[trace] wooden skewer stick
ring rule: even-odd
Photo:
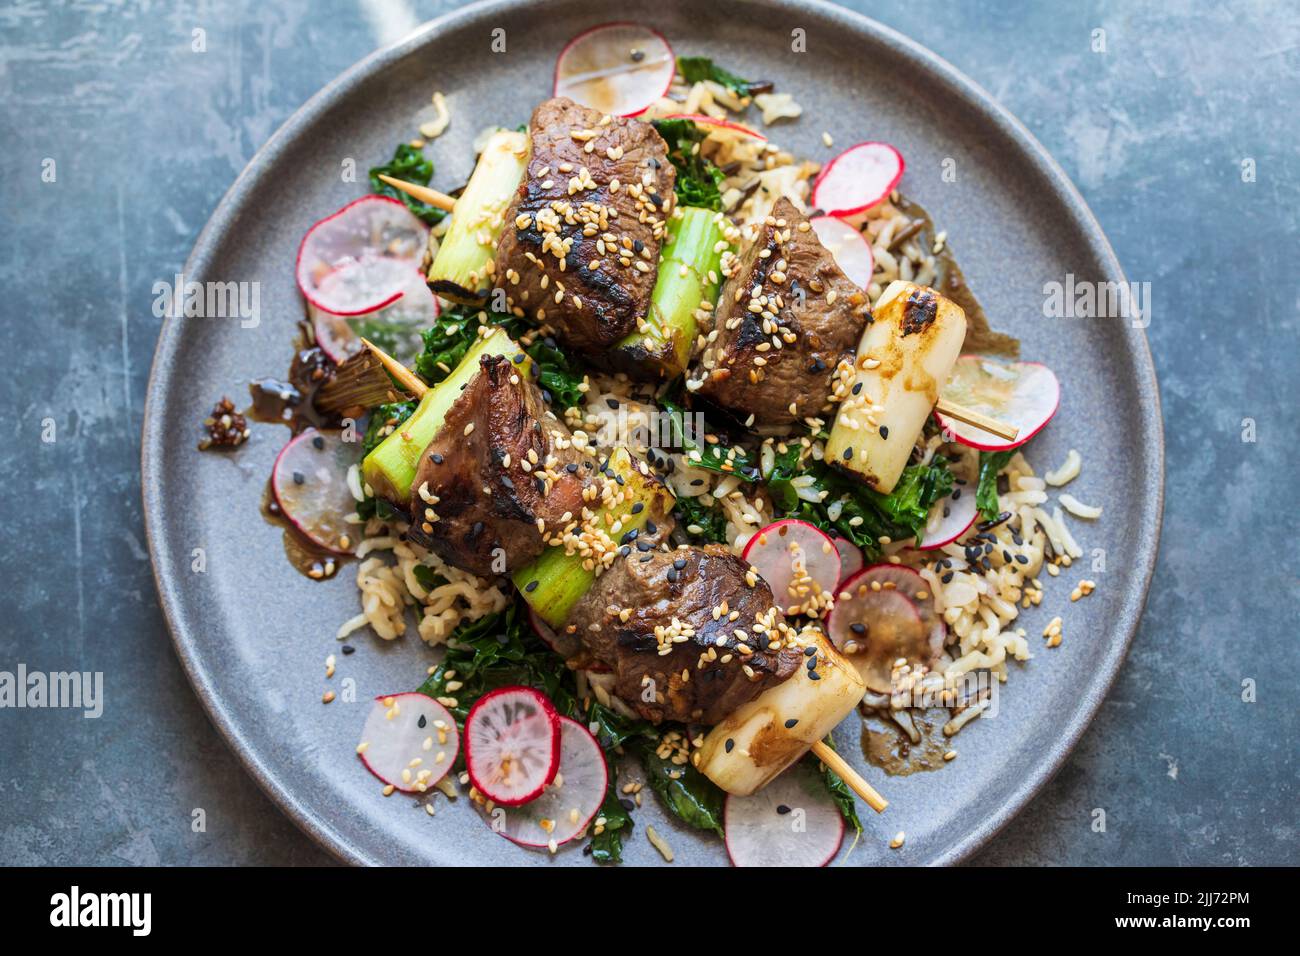
[[[425,186],[400,180],[385,174],[378,174],[378,178],[392,187],[426,203],[449,212],[453,211],[456,201],[453,197],[441,192]]]
[[[945,399],[940,398],[935,407],[941,413],[966,424],[975,427],[1009,441],[1013,441],[1017,438],[1019,429],[1015,427],[1006,425],[999,421]]]
[[[428,386],[409,369],[367,339],[362,337],[361,342],[371,352],[398,383],[417,398],[421,398],[428,390]]]
[[[822,741],[818,741],[811,749],[824,764],[829,767],[876,812],[883,812],[889,803],[868,783],[837,753]],[[361,342],[403,387],[417,398],[423,397],[429,387],[406,367],[363,336]]]
[[[884,812],[889,802],[884,798],[851,767],[841,756],[823,741],[818,741],[811,749],[821,762],[833,771],[877,813]]]

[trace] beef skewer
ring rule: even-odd
[[[716,762],[731,765],[738,787],[750,793],[810,749],[875,810],[883,812],[888,802],[821,739],[848,711],[819,715],[825,727],[808,722],[802,730],[795,730],[801,718],[791,718],[788,703],[781,711],[782,725],[758,729],[751,718],[765,712],[764,698],[773,695],[779,700],[798,699],[801,684],[827,695],[840,684],[827,679],[817,671],[818,661],[838,660],[838,655],[824,639],[798,644],[773,603],[770,589],[739,558],[722,548],[688,548],[664,553],[647,546],[635,564],[619,563],[598,578],[564,615],[571,633],[581,630],[584,642],[601,650],[602,644],[591,628],[593,624],[603,627],[614,597],[632,574],[638,579],[632,600],[640,608],[654,604],[678,621],[678,634],[668,637],[667,651],[701,656],[687,663],[712,677],[700,677],[694,689],[686,680],[676,680],[679,660],[660,668],[664,691],[651,699],[657,708],[663,696],[663,710],[649,710],[651,716],[696,720],[711,718],[725,724],[732,715],[743,713],[746,738],[738,751],[726,743],[704,751],[707,761],[700,768],[708,775]],[[738,656],[752,658],[752,663],[741,660],[729,671],[713,669],[697,640],[690,651],[675,645],[689,642],[673,640],[682,634],[681,619],[696,620],[700,627],[687,625],[694,637],[708,637],[709,620],[723,620],[724,614],[712,615],[729,601],[723,590],[729,581],[733,586],[725,589],[738,606],[729,610],[721,625],[731,625],[743,611],[751,628],[750,619],[782,639],[778,650],[734,651]],[[660,647],[652,651],[605,641],[602,653],[626,668],[625,679],[645,674],[644,652],[654,659],[667,656]],[[368,340],[362,342],[415,397],[422,398],[430,389],[404,367]],[[841,661],[830,677],[840,676],[849,693],[848,706],[851,711],[861,696],[861,683],[852,667]],[[682,588],[669,588],[653,601],[646,590],[684,582],[688,578],[707,587],[703,594],[691,593],[689,606],[672,606],[683,598]],[[748,750],[751,739],[755,742],[753,762],[759,764],[758,751],[776,751],[758,777],[751,768],[737,766],[752,757]],[[620,608],[614,616],[619,625],[630,624],[631,612]],[[724,692],[699,695],[695,689],[711,683]],[[481,360],[484,368],[503,359],[486,354]],[[779,745],[770,740],[774,734],[782,738]],[[799,735],[815,733],[813,742]],[[732,774],[720,774],[724,780],[733,780]],[[765,745],[759,742],[761,733],[768,738]]]

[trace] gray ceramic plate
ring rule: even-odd
[[[362,170],[389,155],[437,87],[449,95],[453,126],[429,148],[441,186],[461,182],[470,170],[472,137],[485,123],[520,124],[549,92],[554,59],[568,37],[608,18],[599,3],[571,0],[540,5],[506,2],[469,7],[366,59],[319,93],[278,131],[234,184],[201,235],[185,272],[192,281],[260,281],[262,321],[251,329],[232,319],[168,320],[162,332],[149,385],[143,451],[145,509],[159,590],[181,660],[215,723],[262,786],[304,830],[346,861],[392,864],[582,864],[576,849],[552,858],[520,849],[495,835],[462,803],[430,819],[410,798],[385,798],[353,753],[368,698],[419,683],[428,655],[414,638],[390,645],[359,635],[357,654],[344,658],[331,687],[353,679],[358,703],[321,706],[324,657],[338,649],[332,634],[358,607],[350,569],[326,585],[305,580],[284,561],[280,533],[258,517],[259,498],[286,430],[262,425],[235,455],[195,453],[196,426],[218,396],[242,396],[246,380],[284,372],[301,304],[291,269],[299,240],[310,223],[360,195],[364,188],[339,176],[346,159]],[[1064,174],[1024,128],[949,64],[871,20],[819,3],[661,2],[646,19],[685,53],[708,54],[746,75],[770,78],[803,103],[804,119],[774,132],[781,144],[813,159],[827,159],[823,130],[843,146],[862,139],[889,140],[908,158],[904,189],[935,215],[995,325],[1022,338],[1025,355],[1054,365],[1064,386],[1061,412],[1031,448],[1039,470],[1057,466],[1073,446],[1086,460],[1075,494],[1106,507],[1103,519],[1079,534],[1086,550],[1104,549],[1106,572],[1086,572],[1102,584],[1090,599],[1071,605],[1066,594],[1082,568],[1062,576],[1043,607],[1023,617],[1037,656],[1011,673],[997,719],[976,721],[957,738],[962,757],[941,771],[890,779],[872,767],[864,772],[893,802],[884,818],[863,811],[868,833],[847,860],[856,864],[949,863],[961,860],[997,832],[1050,777],[1088,724],[1117,671],[1140,614],[1157,547],[1163,460],[1156,382],[1144,335],[1121,320],[1044,319],[1043,283],[1074,277],[1124,281],[1120,268],[1099,227]],[[668,834],[679,863],[725,864],[721,843],[668,824],[650,799],[626,854],[632,863],[662,862],[642,835],[647,822]],[[1068,638],[1058,650],[1043,651],[1037,633],[1059,612]],[[857,752],[855,717],[839,731],[841,751]],[[508,53],[488,52],[495,28],[505,28]],[[807,53],[790,52],[794,29],[805,30]],[[909,835],[902,853],[885,846],[899,829]],[[194,548],[205,551],[206,571],[192,571]],[[955,160],[956,183],[942,179],[945,159]]]

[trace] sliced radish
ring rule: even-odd
[[[602,112],[622,116],[633,116],[643,112],[667,93],[676,70],[676,64],[672,49],[665,38],[653,29],[632,22],[616,22],[594,27],[578,35],[565,46],[557,62],[554,81],[554,95],[568,97],[578,103]]]
[[[1019,429],[1016,440],[1008,441],[936,412],[935,416],[941,427],[962,444],[985,451],[1005,450],[1021,446],[1034,437],[1053,417],[1059,405],[1060,385],[1055,375],[1047,366],[1034,362],[1019,362],[979,355],[964,355],[959,357],[947,382],[940,391],[942,397]]]
[[[566,660],[579,652],[582,646],[580,641],[572,634],[557,632],[538,615],[535,610],[529,607],[529,618],[531,626],[540,639],[557,654]]]
[[[727,795],[724,806],[724,837],[730,861],[737,867],[818,867],[827,865],[839,851],[844,833],[844,821],[821,776],[809,762],[800,761],[759,791],[749,796]]]
[[[760,132],[744,125],[725,119],[699,114],[675,113],[661,117],[666,120],[688,120],[711,131],[721,131],[732,132],[744,137],[752,138],[761,141],[766,141],[767,137]]]
[[[784,519],[767,526],[751,537],[744,549],[743,558],[752,565],[772,589],[775,604],[785,613],[800,613],[810,598],[832,593],[841,576],[841,558],[832,539],[813,525],[797,519]]]
[[[396,301],[410,283],[412,272],[417,272],[428,242],[428,228],[401,203],[388,197],[371,195],[357,200],[312,226],[301,242],[296,267],[297,282],[306,299],[314,306],[340,316],[355,316],[374,312]]]
[[[813,185],[812,194],[813,204],[827,215],[843,217],[856,215],[876,205],[889,195],[901,179],[905,166],[902,155],[892,146],[881,142],[865,142],[850,147],[829,162],[820,172]]]
[[[416,270],[410,274],[406,287],[396,300],[378,310],[355,316],[341,315],[324,310],[309,302],[308,309],[317,343],[329,358],[340,364],[363,348],[361,336],[382,337],[391,348],[385,349],[404,364],[411,364],[423,350],[422,331],[432,325],[440,313],[438,298],[429,288],[420,272]]]
[[[939,548],[955,541],[965,534],[974,523],[977,515],[975,492],[971,486],[954,486],[950,494],[935,503],[930,512],[919,547],[923,549]]]
[[[517,806],[536,798],[555,777],[560,757],[560,732],[559,717],[549,699],[529,687],[511,686],[492,691],[480,698],[467,715],[465,725],[466,768],[473,786],[488,799],[505,806]]]
[[[356,531],[346,520],[346,516],[355,512],[357,503],[348,486],[347,477],[349,468],[361,459],[361,442],[343,442],[339,435],[309,427],[289,441],[276,458],[272,474],[272,491],[282,513],[303,535],[324,549],[339,554],[352,554],[358,541]]]
[[[821,243],[832,255],[836,263],[850,280],[864,289],[870,285],[874,272],[874,257],[870,244],[858,230],[843,220],[832,216],[819,216],[811,219],[810,224]]]
[[[608,768],[601,748],[590,732],[578,722],[561,716],[559,770],[554,779],[537,798],[521,806],[493,808],[488,821],[496,832],[521,845],[536,847],[564,844],[583,833],[602,805],[608,787]]]
[[[914,669],[931,666],[941,653],[946,639],[946,624],[936,610],[929,584],[915,571],[902,565],[876,564],[851,577],[839,587],[834,608],[827,623],[827,632],[832,642],[857,668],[869,690],[879,693],[890,693],[893,689],[891,675],[896,662],[903,658]]]
[[[365,766],[383,782],[407,793],[424,793],[451,770],[459,753],[460,739],[454,718],[440,703],[423,694],[411,692],[377,697],[367,717],[357,751]]]
[[[836,536],[832,539],[841,559],[841,567],[840,580],[837,585],[862,570],[865,564],[865,558],[860,548],[848,539],[840,536]]]

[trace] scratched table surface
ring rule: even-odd
[[[157,602],[144,540],[138,464],[143,398],[156,335],[153,286],[177,274],[208,215],[252,154],[299,104],[353,62],[455,4],[396,0],[255,3],[14,2],[0,9],[0,168],[3,172],[0,283],[8,373],[0,377],[4,433],[0,610],[0,670],[102,672],[103,714],[94,720],[73,709],[0,709],[0,864],[324,864],[332,861],[264,796],[205,717],[174,656]],[[1123,671],[1091,729],[1052,783],[972,861],[977,864],[1247,864],[1297,862],[1297,506],[1297,252],[1300,8],[1286,3],[1004,3],[991,0],[850,2],[949,59],[1019,117],[1060,161],[1101,221],[1132,281],[1151,283],[1150,340],[1159,376],[1168,456],[1163,544],[1144,619]]]

